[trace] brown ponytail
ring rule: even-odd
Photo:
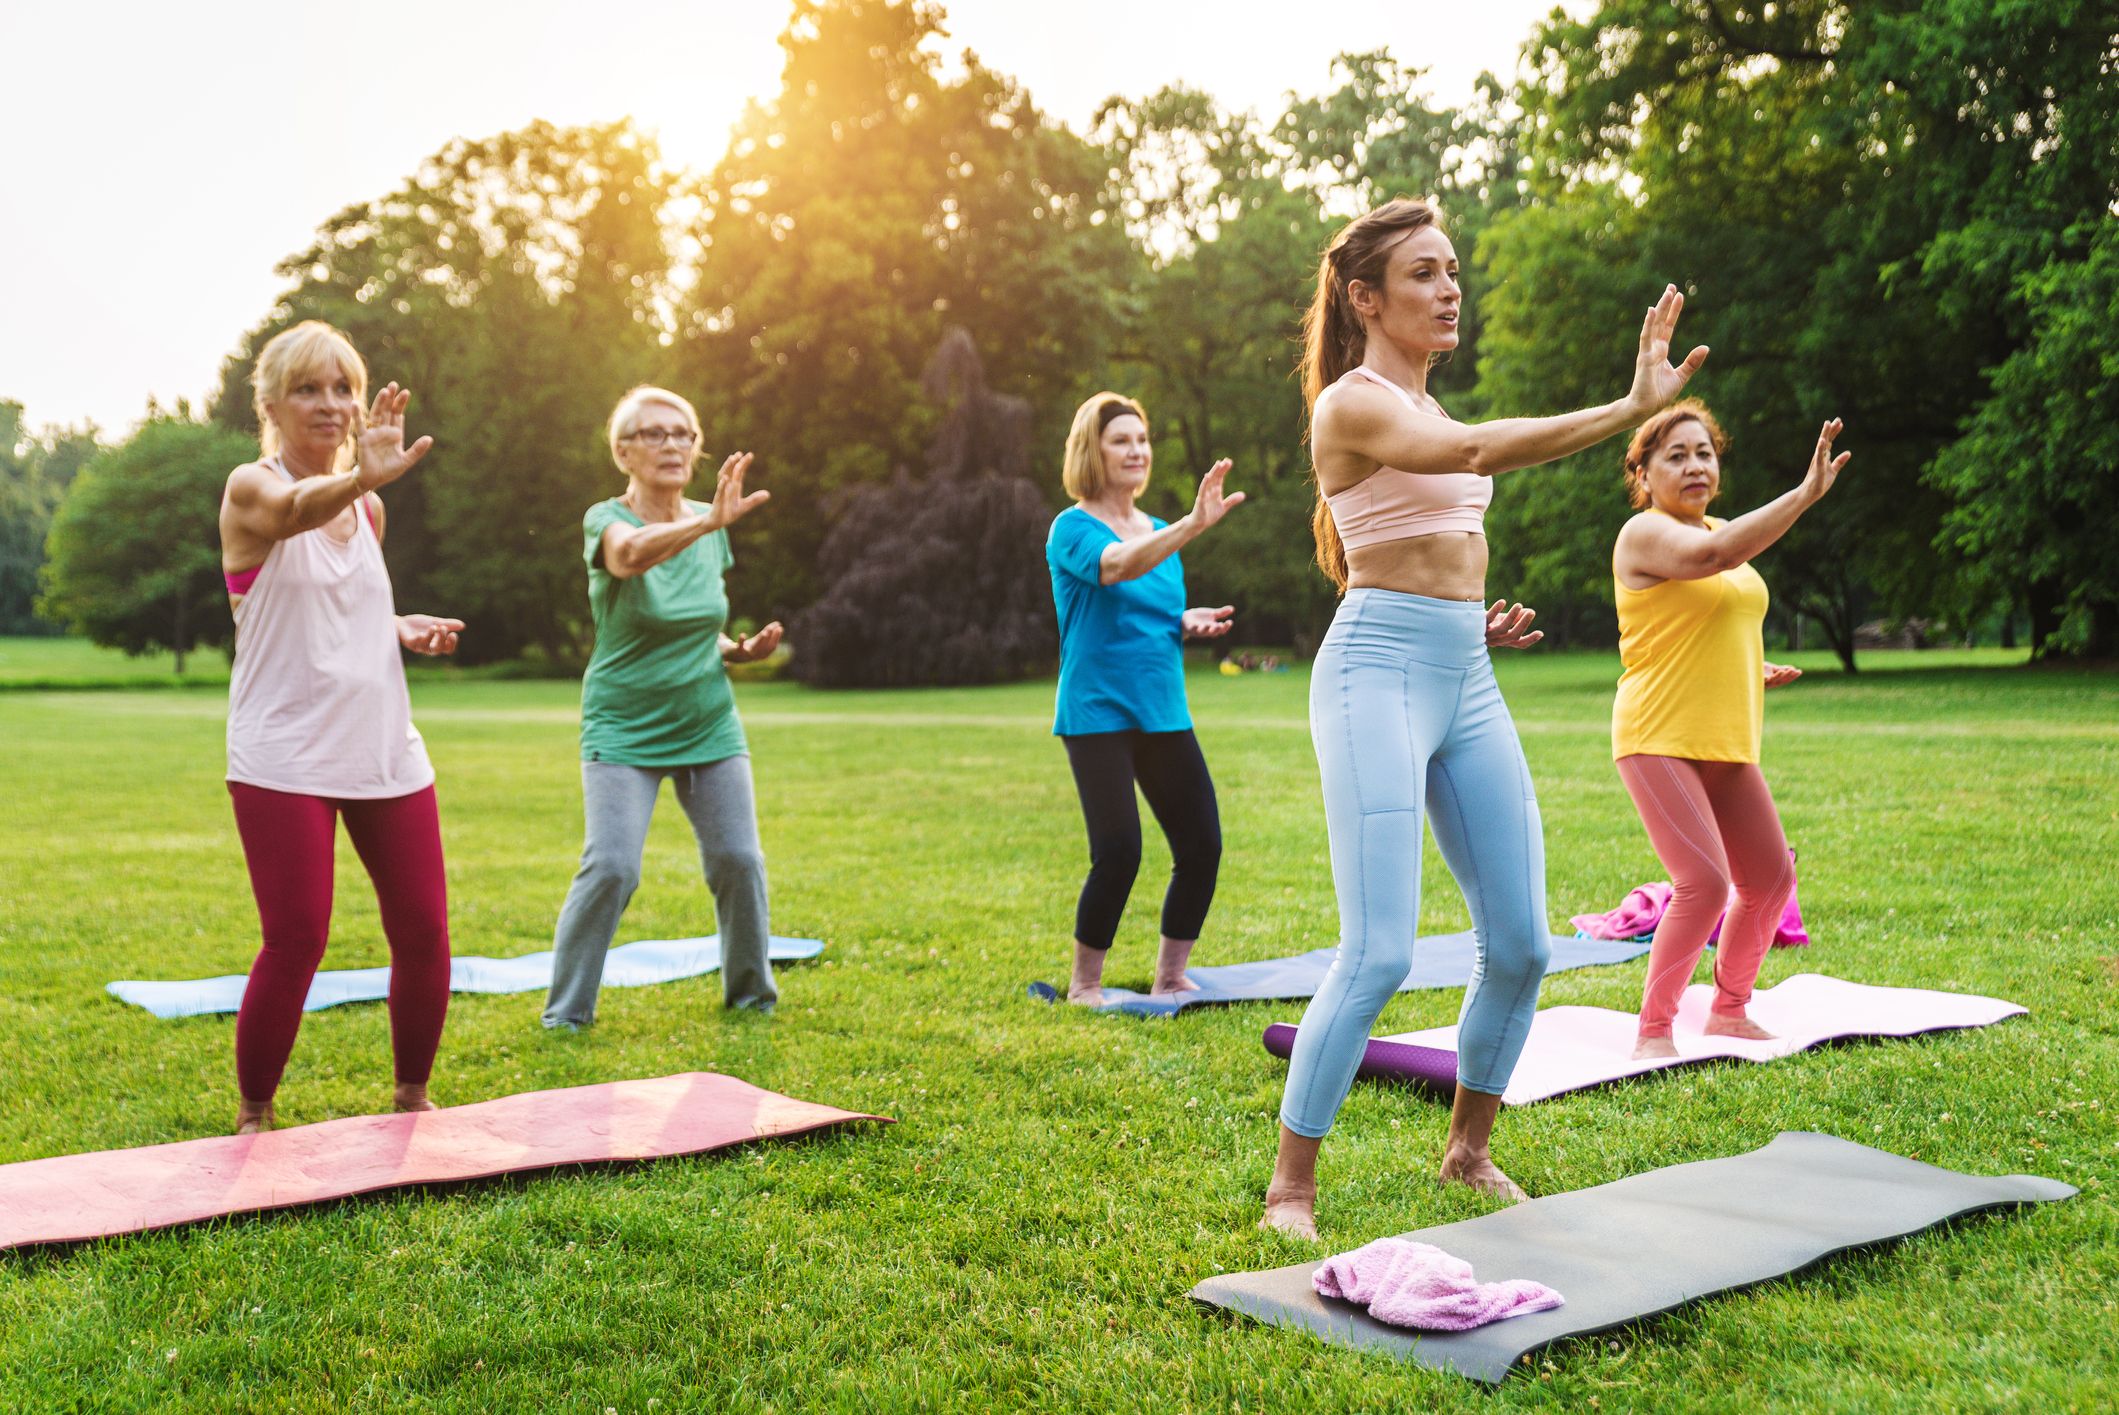
[[[1408,233],[1437,222],[1437,210],[1425,202],[1399,198],[1352,221],[1334,237],[1320,263],[1317,290],[1303,321],[1302,380],[1306,414],[1312,414],[1322,392],[1360,363],[1364,357],[1366,332],[1347,292],[1351,281],[1360,280],[1381,291],[1389,248]],[[1320,486],[1312,523],[1318,565],[1343,593],[1348,575],[1345,552]]]

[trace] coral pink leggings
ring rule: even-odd
[[[1714,1014],[1743,1017],[1758,972],[1794,884],[1793,865],[1771,793],[1756,764],[1702,761],[1643,754],[1618,759],[1617,768],[1673,886],[1672,899],[1654,934],[1639,1023],[1641,1038],[1669,1037],[1677,1006],[1718,919],[1727,911],[1716,950]]]
[[[391,957],[389,1011],[397,1082],[417,1085],[429,1078],[448,1006],[450,961],[445,882],[435,792],[431,786],[402,797],[378,800],[331,799],[230,782],[237,823],[262,923],[263,947],[251,970],[236,1024],[237,1074],[243,1099],[258,1104],[273,1098],[300,1025],[306,993],[326,949],[333,898],[335,821],[340,815],[375,888]]]

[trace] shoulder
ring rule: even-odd
[[[226,480],[226,489],[232,493],[242,489],[254,489],[270,485],[280,480],[279,475],[261,461],[253,461],[238,466],[231,470]]]
[[[617,522],[636,523],[621,499],[613,497],[593,504],[586,511],[583,518],[584,529],[590,531],[600,531]]]
[[[1059,512],[1053,520],[1048,532],[1048,544],[1067,539],[1090,535],[1100,531],[1112,534],[1100,520],[1079,506],[1070,506]]]

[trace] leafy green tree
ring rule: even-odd
[[[99,454],[82,469],[52,520],[38,612],[99,644],[135,655],[172,650],[180,674],[186,654],[200,645],[227,646],[233,631],[221,578],[217,514],[228,472],[258,455],[252,438],[179,415],[151,417],[125,442]]]
[[[94,427],[33,432],[25,425],[21,403],[0,400],[0,635],[40,635],[58,633],[60,628],[34,613],[40,571],[45,561],[45,539],[53,514],[80,467],[100,450]]]
[[[684,309],[679,361],[684,385],[702,390],[710,445],[754,450],[774,508],[747,537],[744,572],[777,614],[811,603],[819,591],[817,555],[843,493],[918,461],[937,414],[919,393],[920,371],[948,325],[964,326],[986,351],[991,386],[1033,408],[1032,448],[1058,448],[1072,399],[1094,389],[1137,258],[1105,206],[1105,156],[1044,117],[1021,89],[966,55],[961,77],[944,77],[937,46],[944,32],[941,8],[919,0],[798,0],[781,44],[787,56],[780,95],[746,111],[730,151],[702,188],[703,214],[690,229],[705,253]]]

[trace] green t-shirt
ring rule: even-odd
[[[592,505],[582,522],[595,636],[594,650],[582,683],[582,754],[585,761],[656,767],[705,764],[743,753],[748,749],[718,645],[729,608],[722,578],[733,559],[726,530],[717,530],[641,575],[617,578],[604,567],[601,554],[604,531],[614,523],[644,524],[618,497]]]

